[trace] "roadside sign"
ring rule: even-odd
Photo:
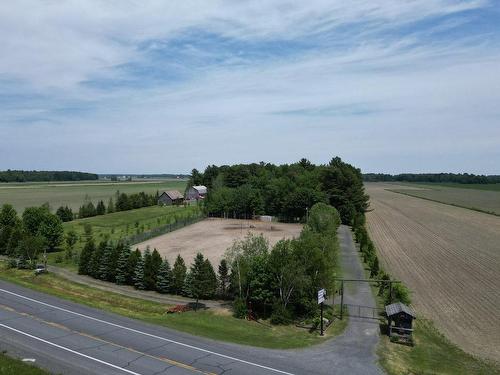
[[[320,304],[324,302],[325,301],[325,297],[326,293],[325,289],[322,289],[318,291],[318,304]]]

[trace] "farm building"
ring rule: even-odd
[[[198,186],[193,186],[188,189],[186,195],[186,199],[191,200],[196,200],[203,199],[207,193],[207,189],[206,186],[200,185]]]
[[[393,331],[398,334],[402,336],[411,336],[413,330],[412,325],[413,319],[416,319],[416,315],[414,311],[408,306],[400,302],[396,303],[385,306],[385,310],[387,315],[388,323],[388,335],[391,336]]]
[[[184,199],[183,195],[178,191],[174,190],[168,190],[170,191],[166,191],[162,192],[158,199],[158,205],[171,205],[182,204],[182,203]]]

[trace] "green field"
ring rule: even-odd
[[[347,319],[336,321],[326,332],[325,336],[321,337],[318,332],[310,333],[307,329],[299,328],[294,325],[282,326],[272,326],[265,322],[256,322],[234,318],[229,310],[223,309],[212,309],[186,312],[181,314],[165,314],[168,306],[157,302],[133,298],[111,292],[103,291],[67,280],[53,274],[48,274],[41,276],[34,276],[33,272],[14,269],[7,269],[4,262],[0,262],[0,279],[8,281],[46,293],[96,308],[155,324],[172,328],[199,336],[241,344],[268,348],[285,349],[306,347],[311,345],[320,343],[342,332],[347,324]]]
[[[4,353],[0,353],[0,374],[5,375],[48,375],[50,373],[29,364],[25,363],[20,360],[8,357]]]
[[[462,184],[446,184],[441,185],[433,184],[414,184],[406,183],[404,184],[387,184],[388,190],[398,193],[404,194],[415,197],[479,211],[496,215],[500,215],[500,184],[493,184],[489,185],[475,184],[468,185]]]
[[[84,228],[87,223],[92,227],[92,235],[97,242],[106,238],[113,240],[123,239],[135,234],[140,233],[190,218],[201,215],[201,211],[198,206],[194,205],[188,206],[154,206],[131,210],[76,220],[62,224],[66,233],[72,230],[76,232],[79,238],[75,248],[78,252],[83,246],[85,241]],[[49,253],[48,259],[49,263],[71,268],[76,268],[76,263],[62,259],[64,252]]]
[[[425,187],[437,188],[442,187],[448,187],[462,189],[484,190],[487,191],[500,191],[500,184],[471,184],[449,183],[399,183],[402,185],[416,186]]]
[[[103,200],[106,205],[110,197],[114,197],[117,190],[126,194],[142,192],[153,193],[160,191],[174,189],[184,192],[187,182],[186,180],[157,180],[153,181],[111,182],[98,181],[35,183],[4,183],[0,184],[0,205],[5,203],[12,204],[16,210],[21,214],[25,207],[38,206],[48,202],[53,212],[61,205],[67,205],[77,212],[79,207],[83,204],[86,195],[96,204],[99,200]]]

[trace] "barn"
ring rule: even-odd
[[[184,199],[183,195],[178,191],[174,190],[168,190],[170,191],[165,191],[160,194],[158,198],[158,205],[175,205],[182,204],[182,203]]]
[[[186,195],[186,199],[191,200],[197,200],[202,199],[206,196],[207,192],[207,190],[206,186],[200,185],[196,186],[191,186],[187,191]]]

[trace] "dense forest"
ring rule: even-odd
[[[449,183],[472,184],[489,184],[500,183],[500,175],[477,175],[465,173],[464,174],[444,173],[438,173],[434,174],[430,173],[422,174],[414,174],[408,173],[395,175],[379,173],[368,173],[363,175],[363,180],[367,182],[413,182],[436,183]]]
[[[337,157],[325,165],[315,165],[305,159],[293,164],[276,165],[265,163],[242,164],[230,166],[208,166],[203,173],[193,169],[188,186],[195,185],[204,185],[208,187],[208,195],[204,206],[208,215],[238,218],[248,218],[254,215],[272,215],[285,222],[305,221],[309,209],[316,203],[325,203],[337,208],[343,223],[350,224],[357,213],[363,212],[367,209],[368,196],[364,194],[361,171]]]
[[[99,175],[90,173],[71,171],[35,171],[13,170],[8,170],[6,171],[0,171],[0,182],[40,182],[63,181],[97,180]]]

